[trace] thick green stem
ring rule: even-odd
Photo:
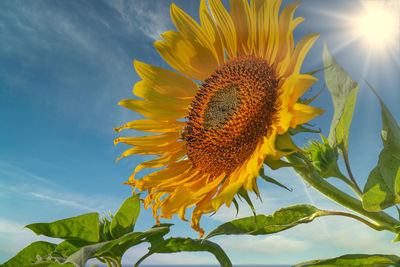
[[[289,162],[299,166],[304,165],[306,162],[308,166],[300,167],[293,167],[300,177],[318,191],[339,204],[364,216],[372,220],[377,224],[378,224],[380,229],[390,231],[396,233],[395,227],[400,225],[400,222],[389,215],[383,211],[379,212],[369,212],[365,210],[362,205],[362,202],[340,190],[329,183],[324,178],[320,176],[312,166],[312,165],[297,156],[296,154],[292,154],[292,155],[285,156]]]

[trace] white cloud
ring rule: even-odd
[[[166,10],[165,6],[163,6],[162,2],[152,2],[150,7],[149,2],[143,1],[133,1],[119,0],[117,1],[107,1],[107,5],[108,4],[117,11],[122,19],[129,27],[133,29],[137,29],[142,30],[143,34],[155,41],[161,39],[160,34],[171,28],[171,20],[169,16],[169,12],[165,12]]]
[[[275,254],[275,255],[288,253],[293,252],[299,252],[304,251],[311,247],[312,243],[308,240],[297,240],[291,237],[280,235],[254,236],[246,236],[241,236],[229,237],[216,241],[219,245],[228,251],[235,252],[259,252],[269,254]]]

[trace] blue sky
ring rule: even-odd
[[[117,104],[120,100],[134,97],[130,91],[139,79],[133,68],[133,60],[137,59],[161,67],[170,68],[157,53],[152,44],[163,31],[175,29],[169,17],[169,5],[174,2],[197,20],[199,1],[147,1],[131,0],[97,1],[6,0],[0,2],[0,190],[0,262],[4,261],[31,242],[38,240],[48,240],[21,229],[24,225],[35,222],[47,222],[94,211],[114,213],[125,198],[131,194],[131,188],[123,185],[136,165],[145,159],[141,156],[128,157],[115,164],[115,159],[127,148],[122,145],[114,147],[113,140],[119,136],[112,128],[141,117]],[[355,39],[349,20],[362,9],[360,1],[330,0],[304,0],[295,14],[308,18],[295,32],[296,41],[307,33],[320,32],[321,36],[308,55],[303,66],[304,73],[322,67],[321,55],[324,39],[335,57],[356,81],[360,81],[362,74],[372,83],[396,118],[400,121],[400,59],[398,47],[392,47],[392,52],[372,50],[360,39]],[[234,264],[256,264],[293,263],[311,259],[337,256],[347,253],[399,253],[400,245],[389,243],[395,237],[389,233],[373,231],[361,224],[346,218],[320,218],[310,224],[300,226],[276,235],[255,237],[248,236],[214,238],[228,253]],[[377,156],[382,147],[379,135],[381,127],[379,102],[362,81],[361,83],[349,143],[350,161],[357,180],[363,186],[370,171],[376,166]],[[283,206],[299,203],[310,203],[324,209],[342,209],[306,185],[289,169],[268,173],[292,188],[293,192],[259,182],[263,202],[255,200],[257,212],[268,214]],[[144,264],[171,263],[216,263],[213,257],[205,253],[182,253],[149,257]],[[313,105],[326,109],[326,113],[313,121],[328,136],[333,104],[326,89]],[[207,233],[225,220],[235,219],[234,210],[223,208],[213,217],[204,216],[201,223]],[[173,217],[172,236],[198,237],[189,225]],[[149,211],[142,211],[136,230],[145,230],[155,223]],[[130,250],[123,261],[130,264],[147,250],[145,245]],[[243,203],[238,217],[252,215],[247,206]],[[320,81],[312,88],[314,93],[323,86],[323,75],[318,74]],[[295,139],[299,146],[313,136],[303,135]],[[333,183],[343,188],[339,181]],[[294,1],[282,1],[285,5]]]

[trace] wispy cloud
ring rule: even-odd
[[[168,12],[165,12],[166,8],[164,3],[160,1],[153,2],[147,1],[135,1],[120,0],[116,1],[109,1],[107,2],[111,7],[115,9],[126,24],[133,29],[137,29],[141,30],[144,35],[150,38],[155,41],[161,39],[160,34],[172,28],[171,20]]]
[[[25,199],[44,201],[49,205],[56,206],[64,206],[82,211],[99,212],[106,212],[109,210],[116,210],[121,203],[121,199],[112,196],[99,194],[88,196],[84,194],[75,192],[71,192],[45,178],[39,176],[28,170],[23,169],[15,165],[0,160],[0,173],[4,179],[0,182],[0,189],[4,192],[3,197],[9,198],[14,201],[16,196],[22,197]]]
[[[0,160],[0,175],[7,176],[11,178],[17,179],[21,181],[29,181],[33,179],[37,182],[39,182],[48,184],[52,184],[54,183],[50,180],[46,178],[36,175],[31,172],[27,171],[24,169],[20,167],[7,162],[3,161]]]
[[[62,205],[67,206],[81,210],[91,211],[94,212],[98,210],[91,207],[85,205],[71,200],[62,199],[45,195],[39,193],[33,192],[29,192],[29,194],[37,198],[45,200],[49,200]]]

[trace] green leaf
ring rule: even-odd
[[[384,147],[380,154],[377,167],[373,169],[369,176],[366,184],[364,188],[363,201],[363,207],[369,211],[379,211],[394,205],[400,203],[400,128],[393,116],[387,107],[371,85],[366,81],[368,85],[378,98],[381,105],[383,128],[381,134],[383,145]]]
[[[153,246],[149,249],[149,253],[142,257],[136,265],[152,254],[157,253],[173,253],[187,251],[206,251],[211,253],[215,256],[219,263],[223,267],[231,267],[232,265],[231,261],[221,247],[217,244],[207,240],[194,239],[188,238],[169,238],[160,243],[155,246]]]
[[[365,185],[362,199],[363,201],[363,207],[368,211],[379,211],[394,205],[400,203],[400,160],[396,157],[400,156],[400,152],[394,151],[388,148],[384,148],[381,152],[379,156],[378,166],[372,170]]]
[[[0,265],[0,266],[5,267],[21,267],[30,266],[34,263],[38,261],[38,257],[43,259],[46,258],[53,252],[57,245],[55,244],[43,241],[38,241],[32,243],[28,246],[23,249],[15,256],[6,262]]]
[[[362,266],[380,267],[391,266],[396,265],[400,263],[400,257],[393,255],[385,255],[377,254],[373,255],[359,254],[348,254],[350,255],[345,255],[335,258],[318,260],[314,260],[301,263],[294,266],[295,267],[318,266],[332,267],[337,266],[359,267]]]
[[[382,139],[384,147],[386,148],[387,147],[400,151],[400,128],[390,111],[384,103],[370,83],[364,79],[365,80],[367,84],[377,97],[380,103],[381,107],[381,113],[383,125],[383,128],[381,134]]]
[[[323,55],[324,67],[329,67],[325,71],[325,80],[328,88],[331,94],[334,107],[334,115],[331,124],[329,138],[329,142],[333,147],[338,146],[343,154],[347,156],[348,139],[349,131],[358,92],[359,84],[353,80],[348,74],[330,54],[327,49],[326,42],[324,45]]]
[[[291,228],[299,224],[312,222],[311,221],[315,218],[322,215],[320,210],[310,205],[304,204],[299,204],[280,209],[273,214],[268,216],[262,215],[257,215],[257,221],[255,221],[253,216],[234,220],[223,224],[214,229],[207,235],[205,239],[215,236],[222,235],[240,235],[244,234],[255,235],[264,235],[279,232]]]
[[[125,200],[117,212],[112,219],[110,227],[110,231],[113,238],[117,238],[129,232],[133,231],[135,223],[138,217],[140,210],[139,195],[133,195]]]
[[[85,240],[91,242],[95,242],[99,241],[99,218],[98,213],[89,213],[82,215],[78,216],[60,220],[49,223],[36,223],[25,226],[27,228],[31,230],[38,235],[42,234],[51,237],[66,239],[78,239]]]

